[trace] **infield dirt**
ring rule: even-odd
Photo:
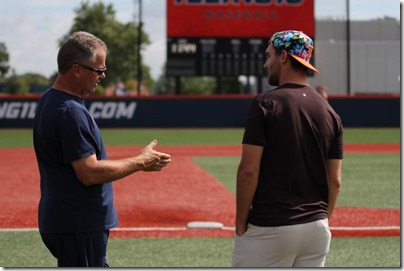
[[[170,153],[173,161],[164,171],[157,173],[138,172],[114,184],[116,207],[120,221],[120,226],[115,230],[111,231],[111,237],[231,237],[235,234],[232,228],[234,223],[235,199],[233,194],[213,176],[191,160],[191,156],[239,156],[241,152],[241,146],[224,146],[166,146],[158,147],[159,151]],[[30,228],[37,229],[37,209],[39,198],[39,175],[34,152],[32,148],[21,148],[9,149],[0,149],[0,159],[2,187],[0,191],[0,229],[20,230]],[[400,236],[400,210],[368,208],[344,207],[337,207],[330,222],[330,226],[334,237],[363,236]],[[349,144],[345,146],[345,152],[368,153],[400,153],[400,144]],[[114,159],[136,155],[142,147],[107,147],[108,159]],[[214,221],[223,223],[226,229],[186,229],[186,224],[192,221]]]

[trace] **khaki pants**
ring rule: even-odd
[[[326,255],[329,249],[331,238],[331,234],[328,224],[328,219],[327,219],[296,225],[276,227],[260,227],[248,224],[247,232],[241,236],[235,236],[232,261],[232,267],[324,267]]]

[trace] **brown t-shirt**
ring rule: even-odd
[[[307,86],[292,84],[284,84],[278,88],[259,95],[253,99],[249,111],[243,139],[243,144],[259,145],[264,147],[261,163],[258,184],[254,197],[248,222],[257,226],[280,226],[306,223],[326,218],[328,202],[328,181],[326,163],[327,159],[343,159],[343,128],[340,118],[327,102],[314,90]]]

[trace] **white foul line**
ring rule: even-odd
[[[330,227],[330,230],[334,230],[349,231],[359,231],[378,230],[400,230],[400,226],[370,226],[368,227]]]
[[[178,231],[195,230],[193,229],[189,229],[186,227],[116,227],[118,228],[111,229],[111,231],[130,232],[153,231]],[[344,231],[370,231],[375,230],[373,231],[396,230],[400,230],[400,226],[370,226],[368,227],[330,227],[331,231],[335,230]],[[0,228],[0,232],[29,232],[38,231],[38,228]],[[232,227],[225,226],[218,230],[232,231],[236,228]],[[202,229],[208,230],[211,228],[199,228]],[[214,228],[217,229],[219,228]]]
[[[110,230],[113,231],[183,231],[188,229],[185,227],[118,227]]]

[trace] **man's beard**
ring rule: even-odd
[[[268,77],[268,83],[273,86],[279,86],[279,80],[278,76],[269,74]]]

